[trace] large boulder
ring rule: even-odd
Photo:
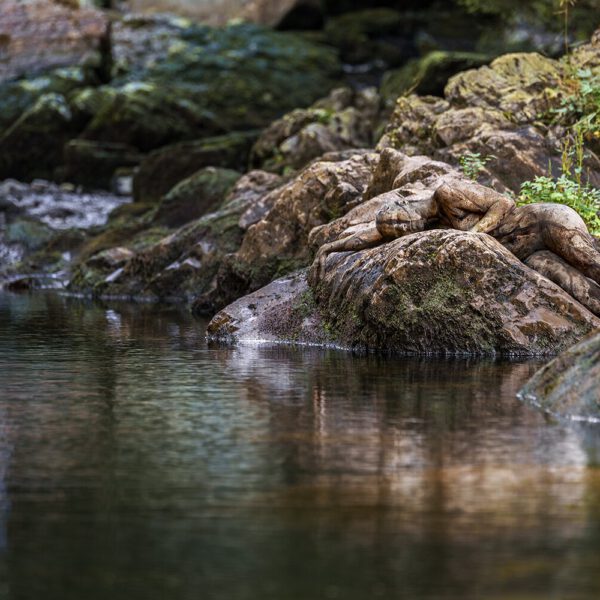
[[[96,84],[97,80],[90,71],[80,67],[68,67],[52,70],[38,76],[3,82],[0,82],[0,134],[16,121],[25,111],[33,106],[41,95],[52,93],[59,94],[66,97],[80,89]]]
[[[71,109],[63,95],[52,93],[41,96],[34,105],[25,111],[0,137],[0,179],[13,178],[25,180],[36,178],[53,179],[54,169],[62,162],[63,146],[76,130],[76,125]]]
[[[319,344],[332,344],[350,348],[388,352],[425,354],[534,355],[553,354],[576,342],[600,325],[600,321],[561,289],[523,264],[490,236],[447,230],[434,230],[404,237],[376,248],[354,253],[336,253],[328,258],[325,273],[308,288],[302,275],[274,283],[218,313],[209,326],[209,335],[235,340],[300,341]],[[262,313],[259,298],[270,297],[266,312]],[[279,295],[273,301],[273,290]]]
[[[570,348],[536,373],[519,394],[525,399],[532,402],[544,410],[554,415],[572,420],[600,423],[600,389],[598,385],[600,378],[600,334],[595,333],[580,343]]]

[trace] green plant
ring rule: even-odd
[[[481,173],[485,168],[486,164],[496,157],[490,156],[483,156],[479,153],[467,152],[459,158],[459,162],[462,172],[470,179],[476,181]]]
[[[527,181],[522,184],[518,201],[518,205],[547,202],[564,204],[576,210],[586,223],[591,233],[595,235],[600,235],[600,218],[597,214],[600,210],[600,190],[592,188],[587,185],[582,185],[567,175],[563,175],[557,179],[549,177],[537,177],[532,181]]]
[[[553,122],[569,126],[580,128],[584,137],[588,140],[592,138],[600,139],[600,75],[593,73],[591,69],[585,68],[576,71],[565,78],[563,84],[566,94],[563,98],[559,107],[550,111]]]

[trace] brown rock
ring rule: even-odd
[[[371,88],[355,92],[347,88],[339,88],[307,109],[297,109],[289,113],[266,128],[253,147],[250,160],[253,165],[270,171],[281,172],[303,168],[311,161],[329,152],[371,147],[373,143],[373,134],[379,113],[379,97],[376,91]]]
[[[359,202],[370,178],[371,169],[378,157],[373,152],[361,151],[348,153],[334,153],[323,157],[306,168],[293,180],[269,194],[262,202],[271,207],[266,216],[249,228],[238,251],[228,259],[219,276],[221,290],[234,289],[237,295],[229,298],[228,302],[242,294],[259,288],[278,276],[307,265],[310,258],[310,252],[307,244],[309,232],[315,227],[342,215]]]
[[[343,344],[389,351],[424,353],[551,354],[569,346],[600,325],[600,321],[561,289],[523,264],[490,236],[447,230],[434,230],[407,236],[373,249],[355,253],[338,253],[328,257],[327,268],[317,287],[316,300],[323,317]]]

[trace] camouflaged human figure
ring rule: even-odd
[[[558,285],[594,313],[600,316],[600,253],[582,218],[572,209],[564,205],[540,203],[517,207],[512,199],[491,189],[467,179],[451,169],[422,157],[410,158],[387,149],[381,156],[388,169],[395,165],[398,173],[392,182],[392,186],[408,182],[402,187],[383,192],[352,211],[341,220],[348,226],[337,234],[333,240],[324,242],[318,250],[312,276],[313,281],[319,278],[320,272],[325,269],[327,256],[333,252],[356,251],[372,247],[399,237],[434,228],[448,228],[491,235],[522,261]],[[371,207],[371,221],[356,222],[356,215],[368,215]],[[311,233],[311,240],[323,236],[323,228]]]

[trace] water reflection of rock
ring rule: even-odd
[[[537,364],[391,359],[279,347],[206,348],[201,344],[202,328],[174,310],[147,306],[97,305],[54,296],[36,295],[0,303],[0,402],[14,447],[6,483],[12,506],[8,526],[11,592],[58,599],[68,584],[72,597],[125,599],[132,588],[149,598],[180,597],[249,598],[247,591],[266,600],[342,597],[353,600],[371,597],[499,598],[521,593],[523,597],[596,597],[600,589],[599,571],[595,568],[600,532],[600,472],[589,466],[588,441],[576,429],[548,425],[539,413],[515,400],[515,393]],[[98,570],[115,576],[97,581]]]

